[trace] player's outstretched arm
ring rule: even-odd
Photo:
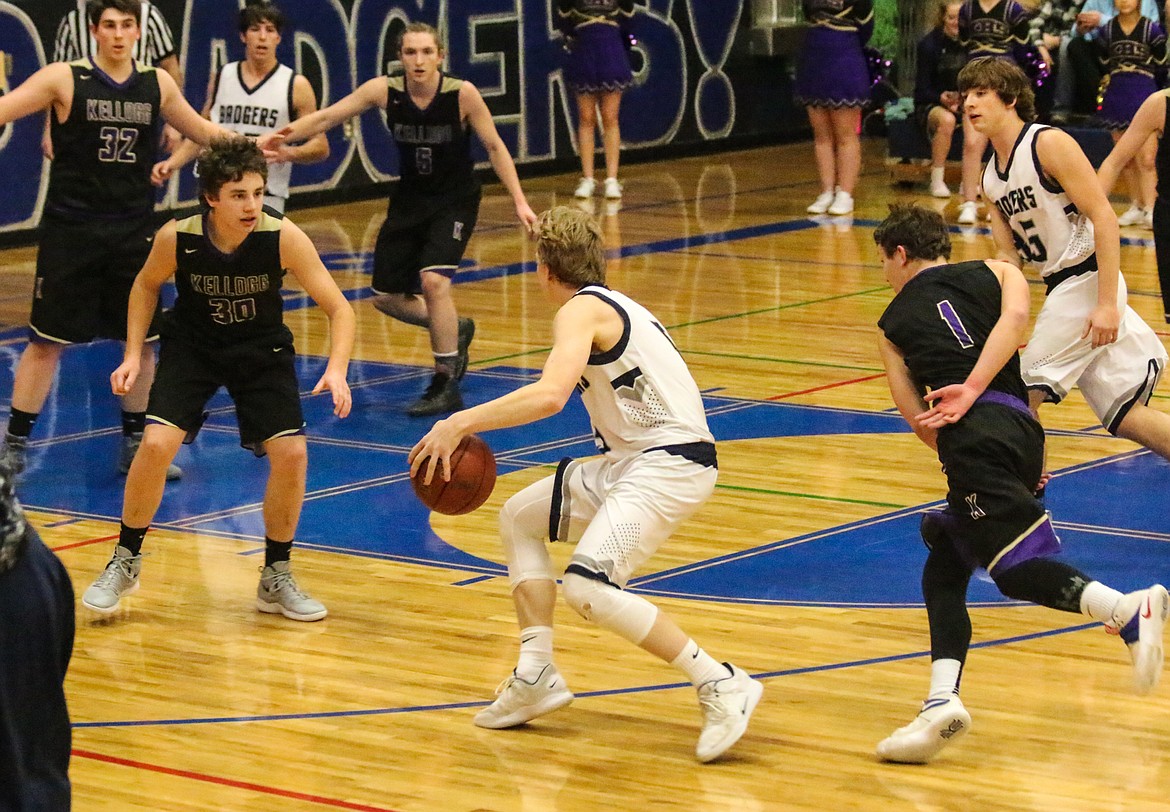
[[[988,261],[988,266],[1001,283],[1001,312],[982,349],[975,365],[963,383],[945,386],[926,394],[924,400],[931,404],[930,408],[915,418],[924,427],[936,429],[959,420],[983,393],[992,380],[1016,353],[1024,340],[1029,320],[1030,294],[1026,280],[1020,270],[1010,263],[999,261]]]
[[[415,476],[426,457],[432,459],[429,469],[421,472],[428,484],[440,460],[444,479],[449,479],[450,456],[464,436],[494,429],[522,425],[559,413],[569,399],[586,368],[595,337],[606,319],[618,317],[612,307],[591,296],[578,296],[562,306],[553,321],[554,344],[538,380],[493,400],[459,412],[437,423],[413,448],[408,457],[411,467],[411,476]]]
[[[0,125],[19,119],[39,111],[45,110],[55,103],[64,104],[67,96],[72,100],[72,79],[71,70],[66,63],[52,63],[37,71],[24,82],[9,92],[0,96]]]
[[[329,142],[322,131],[309,138],[303,143],[290,148],[292,163],[307,164],[317,163],[326,159],[330,152]],[[314,114],[318,111],[316,96],[310,83],[304,76],[298,75],[294,77],[292,106],[293,120],[299,120]]]
[[[365,82],[352,93],[327,107],[295,120],[282,129],[259,137],[257,143],[271,162],[293,160],[293,153],[289,151],[289,144],[300,142],[326,131],[376,106],[385,108],[388,100],[388,86],[386,77],[375,77]]]
[[[142,269],[136,277],[129,296],[127,319],[127,335],[122,363],[111,374],[111,387],[114,394],[120,396],[129,393],[138,375],[141,355],[149,326],[155,311],[162,285],[176,272],[176,223],[172,221],[162,227],[155,236],[152,249]]]
[[[1141,105],[1130,124],[1097,171],[1098,180],[1105,195],[1111,193],[1119,178],[1122,170],[1127,163],[1135,157],[1151,135],[1161,137],[1165,122],[1167,91],[1162,91],[1149,95]]]
[[[171,75],[164,71],[156,70],[161,96],[161,110],[164,120],[187,138],[201,145],[206,145],[215,137],[235,137],[235,133],[223,128],[200,115],[183,96]]]
[[[182,138],[176,143],[171,145],[172,153],[169,157],[159,162],[152,168],[151,179],[153,184],[161,186],[170,178],[173,173],[187,164],[197,156],[202,148],[200,144],[189,139]],[[218,80],[218,74],[214,74],[209,82],[205,104],[200,114],[204,118],[210,120],[211,107]]]
[[[1035,147],[1043,172],[1059,183],[1071,201],[1093,224],[1097,266],[1098,301],[1086,322],[1082,337],[1090,337],[1094,348],[1116,341],[1121,317],[1117,298],[1120,274],[1120,233],[1116,215],[1103,190],[1089,161],[1071,136],[1059,130],[1046,129],[1037,136]]]
[[[355,315],[352,307],[346,299],[323,264],[309,237],[287,218],[283,223],[280,243],[282,263],[304,287],[306,292],[328,317],[330,325],[330,354],[325,371],[312,391],[314,395],[326,390],[331,392],[335,415],[345,418],[352,408],[352,396],[347,380],[347,371],[353,348],[355,333]]]
[[[464,81],[460,88],[459,104],[463,115],[470,123],[477,136],[487,151],[495,173],[511,195],[517,216],[527,229],[531,230],[537,221],[537,216],[531,208],[522,189],[513,160],[506,146],[499,135],[489,110],[480,93],[471,82]]]

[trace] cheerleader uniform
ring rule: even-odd
[[[595,93],[621,91],[632,85],[632,75],[627,50],[629,39],[629,28],[633,15],[633,0],[558,0],[556,24],[568,43],[568,53],[564,70],[565,81],[576,93]]]
[[[959,25],[959,40],[968,48],[968,57],[972,60],[983,57],[1006,58],[1020,64],[1029,44],[1030,33],[1029,26],[1030,14],[1016,0],[1001,0],[989,10],[985,11],[977,0],[966,0],[960,10]]]
[[[873,0],[801,0],[805,16],[809,24],[796,74],[795,99],[798,104],[808,107],[849,108],[865,106],[869,100],[871,81],[868,65],[863,49],[873,30]]]
[[[1112,130],[1123,130],[1128,127],[1142,102],[1158,89],[1154,75],[1154,69],[1166,59],[1166,35],[1160,26],[1143,16],[1128,35],[1122,28],[1119,18],[1115,17],[1106,25],[1098,29],[1098,40],[1105,51],[1108,71],[1098,116],[1105,128]]]

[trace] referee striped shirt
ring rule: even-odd
[[[164,59],[176,53],[172,32],[161,11],[152,3],[143,1],[142,6],[142,16],[139,22],[141,35],[133,50],[133,57],[142,64],[156,65]],[[88,20],[85,12],[86,0],[78,0],[76,9],[69,12],[61,19],[56,34],[53,61],[66,62],[84,58],[96,57],[97,51],[96,43],[90,34]]]

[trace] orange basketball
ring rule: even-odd
[[[489,446],[475,434],[465,436],[451,455],[452,476],[448,482],[442,478],[442,465],[438,466],[429,484],[423,484],[429,458],[425,458],[416,476],[412,477],[412,486],[419,499],[431,510],[448,515],[460,515],[473,511],[485,502],[493,490],[497,473],[495,457]]]

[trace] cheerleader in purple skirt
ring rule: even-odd
[[[1167,38],[1160,26],[1140,14],[1138,0],[1115,0],[1116,17],[1097,30],[1097,40],[1105,54],[1107,75],[1098,116],[1104,126],[1109,129],[1116,145],[1144,100],[1158,89],[1154,76],[1154,69],[1165,62]],[[1118,218],[1119,225],[1152,227],[1153,207],[1156,197],[1155,159],[1158,139],[1151,137],[1143,144],[1136,157],[1128,162],[1122,171],[1128,185],[1132,202],[1130,208]]]
[[[814,151],[822,192],[807,209],[808,213],[842,215],[853,211],[853,195],[860,171],[861,155],[859,131],[862,106],[868,103],[871,85],[867,61],[862,49],[873,31],[873,0],[802,0],[804,14],[809,24],[796,74],[795,101],[806,107],[814,135]]]
[[[598,109],[600,109],[606,170],[603,192],[607,199],[615,200],[621,198],[622,188],[618,178],[620,140],[619,111],[622,92],[633,82],[627,50],[631,42],[629,28],[633,15],[633,0],[557,0],[556,25],[565,38],[567,55],[564,71],[565,81],[576,94],[578,113],[578,145],[582,168],[582,177],[575,191],[577,198],[590,198],[596,187],[594,176],[594,156]]]

